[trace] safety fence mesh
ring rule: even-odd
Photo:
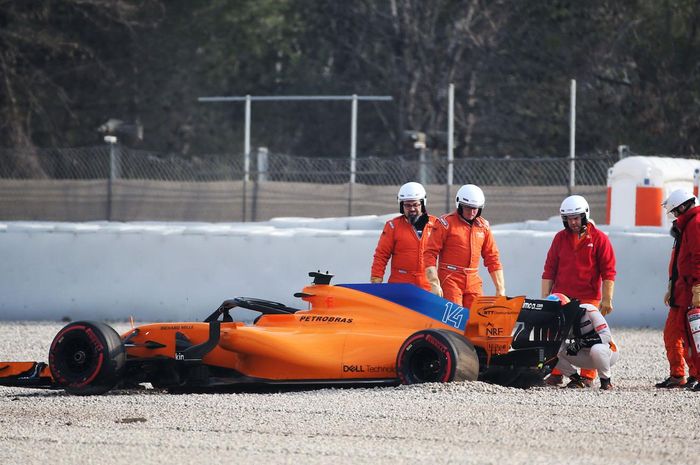
[[[212,154],[184,157],[134,149],[116,144],[82,148],[38,149],[27,151],[0,149],[0,220],[30,220],[75,221],[99,220],[122,221],[150,220],[167,221],[259,221],[278,216],[315,217],[385,214],[396,211],[396,192],[399,185],[409,181],[418,181],[425,185],[429,193],[431,214],[440,214],[453,209],[456,190],[462,184],[473,183],[483,187],[487,197],[487,218],[494,223],[544,219],[556,214],[562,198],[572,192],[586,195],[597,221],[605,221],[606,183],[608,171],[619,158],[618,153],[577,157],[574,163],[574,188],[569,187],[573,165],[568,158],[480,158],[458,159],[452,163],[453,183],[447,186],[449,168],[444,153],[433,156],[429,153],[387,157],[359,156],[353,164],[349,158],[319,158],[270,153],[263,149],[257,150],[246,160],[242,154]]]
[[[187,158],[114,145],[78,148],[42,149],[27,151],[0,149],[0,179],[141,179],[171,181],[224,181],[243,180],[246,173],[244,156],[240,154],[206,154]],[[248,166],[248,180],[329,184],[347,183],[354,179],[356,183],[370,185],[396,185],[413,180],[428,184],[446,184],[449,167],[444,155],[426,156],[422,162],[415,156],[373,157],[357,157],[353,174],[349,157],[319,158],[270,153],[264,150],[251,153]],[[457,159],[453,162],[453,184],[475,183],[479,185],[516,186],[531,185],[548,186],[569,185],[571,163],[568,158],[537,157],[533,158],[479,158]],[[575,185],[602,185],[606,183],[607,171],[617,160],[617,154],[602,154],[594,156],[581,156],[574,161]]]

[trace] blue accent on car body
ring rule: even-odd
[[[339,284],[338,286],[360,291],[402,306],[427,316],[457,329],[464,330],[469,317],[469,310],[455,303],[435,295],[411,284],[399,283],[388,283],[384,284]]]

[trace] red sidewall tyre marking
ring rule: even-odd
[[[426,342],[437,348],[440,353],[442,353],[445,359],[445,372],[443,378],[439,381],[444,382],[448,382],[451,376],[453,361],[449,348],[436,338],[432,335],[426,335]]]
[[[62,373],[58,372],[53,373],[58,381],[68,387],[75,388],[81,388],[90,384],[100,373],[104,360],[104,346],[92,329],[83,325],[77,325],[65,328],[55,337],[50,349],[50,354],[49,361],[51,366],[55,367],[55,359],[54,348],[62,341],[66,334],[75,331],[81,331],[87,335],[93,347],[97,353],[97,359],[95,367],[90,376],[80,382],[68,382],[64,377]]]
[[[448,346],[436,338],[435,335],[428,333],[418,333],[406,340],[400,349],[399,356],[397,362],[397,368],[399,368],[403,365],[406,354],[409,352],[408,348],[421,340],[425,341],[425,344],[433,348],[443,356],[445,362],[444,373],[439,382],[449,382],[452,375],[452,370],[455,362]],[[398,369],[399,378],[402,384],[409,384],[402,370]]]
[[[407,348],[413,344],[417,341],[421,339],[425,339],[426,334],[415,334],[414,336],[405,341],[400,350],[399,360],[398,361],[397,366],[400,367],[403,365],[404,358],[407,352]],[[407,380],[403,374],[402,370],[398,370],[399,372],[399,377],[402,384],[408,384]]]

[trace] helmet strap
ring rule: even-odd
[[[473,220],[467,219],[463,214],[463,208],[461,204],[459,204],[457,210],[460,217],[465,221],[470,224],[471,224]]]

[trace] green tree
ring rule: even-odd
[[[577,79],[577,151],[582,154],[614,150],[619,143],[629,144],[636,152],[698,153],[700,124],[693,114],[700,98],[700,77],[698,32],[699,3],[692,0],[619,0],[523,2],[500,0],[355,0],[347,3],[330,0],[179,0],[138,2],[131,0],[0,0],[0,136],[4,146],[21,147],[92,144],[100,141],[95,129],[108,118],[140,119],[146,130],[142,148],[185,156],[214,152],[241,153],[243,142],[243,104],[199,104],[196,97],[218,95],[360,94],[393,96],[393,103],[360,104],[359,154],[393,154],[410,151],[405,131],[426,131],[435,154],[443,157],[447,112],[448,83],[456,84],[457,157],[564,155],[568,153],[569,80]],[[347,156],[349,141],[350,103],[275,103],[253,105],[253,146],[266,145],[273,151],[316,156]],[[2,161],[20,173],[39,175],[43,168],[34,151]]]
[[[88,130],[94,132],[98,120],[91,117],[97,107],[115,105],[115,99],[109,96],[127,93],[133,79],[123,77],[133,69],[130,52],[136,29],[152,25],[151,17],[157,17],[160,11],[158,2],[87,0],[31,0],[21,1],[5,0],[0,2],[0,72],[2,76],[0,98],[0,136],[8,146],[28,148],[21,157],[3,161],[14,166],[17,175],[42,175],[43,171],[35,151],[31,150],[35,145],[69,144],[84,138],[76,136]]]

